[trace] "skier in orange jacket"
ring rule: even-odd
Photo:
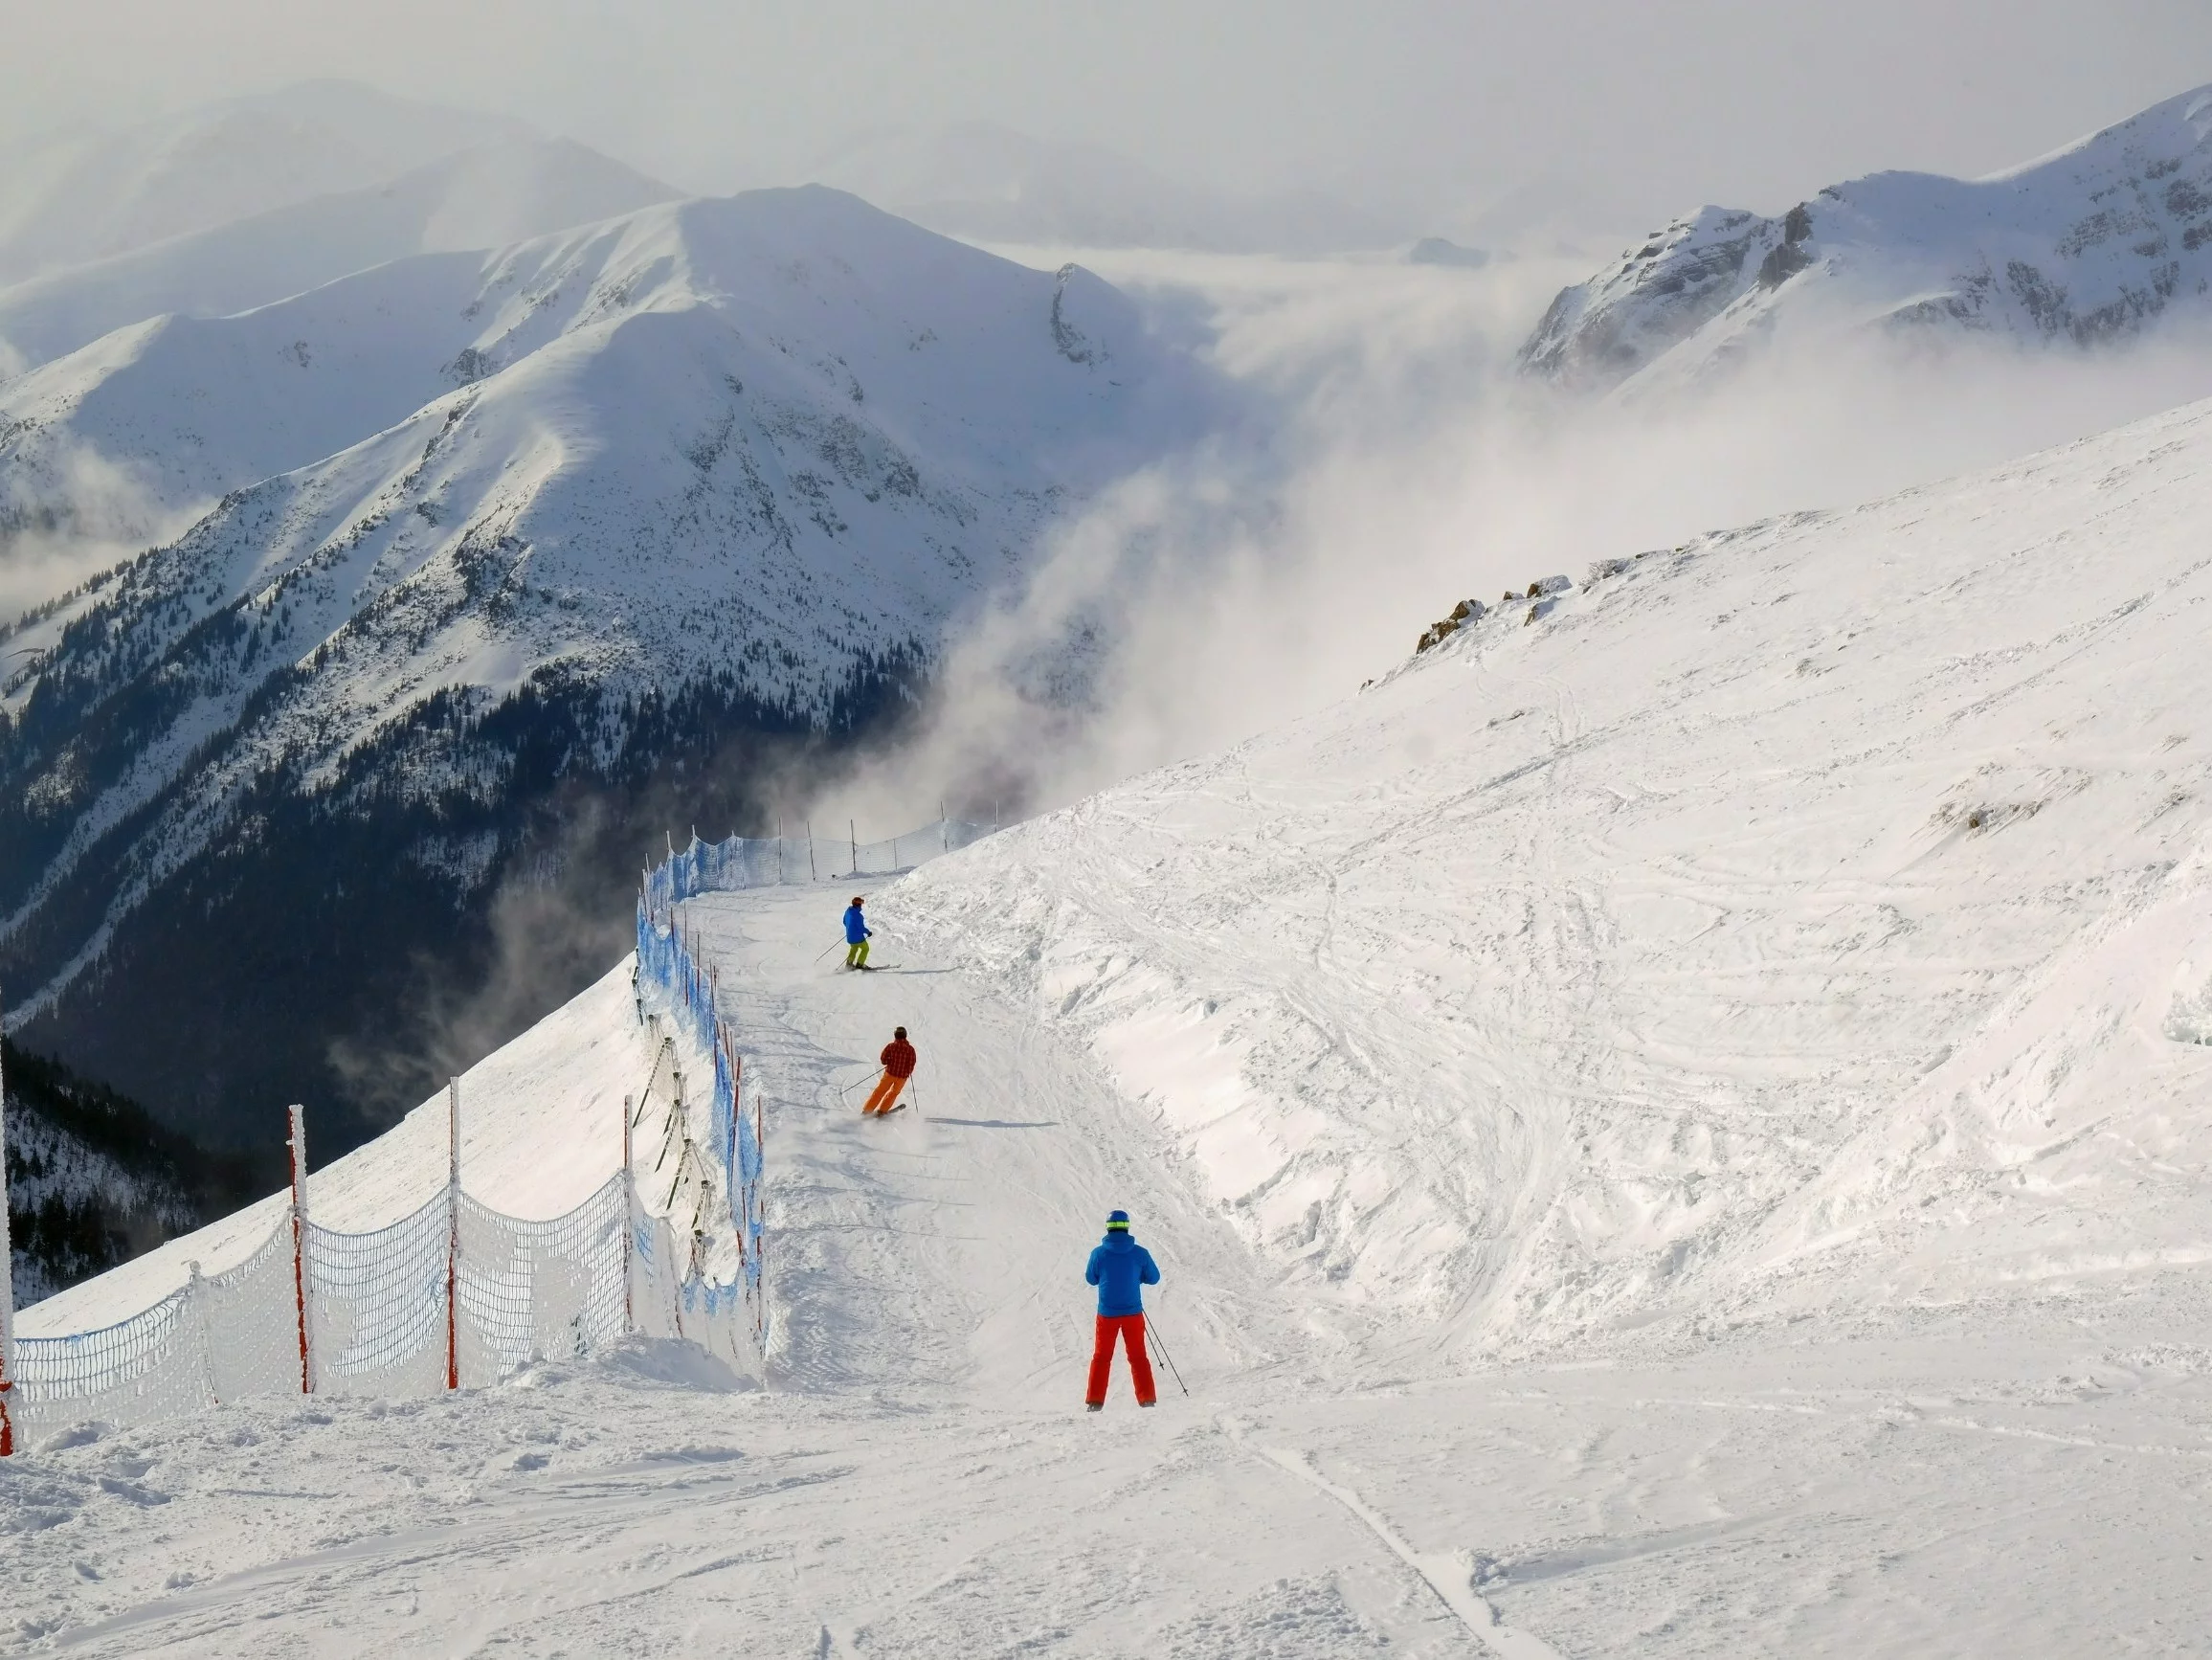
[[[914,1071],[918,1059],[917,1052],[907,1040],[906,1028],[898,1026],[892,1041],[881,1053],[882,1076],[863,1108],[863,1115],[887,1115],[894,1110],[899,1097]]]

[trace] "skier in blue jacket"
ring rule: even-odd
[[[862,909],[864,901],[862,896],[855,896],[843,916],[843,925],[848,946],[846,968],[862,970],[866,968],[872,931],[865,925]]]
[[[1139,1407],[1153,1406],[1157,1395],[1146,1344],[1142,1287],[1160,1284],[1160,1273],[1151,1254],[1130,1237],[1128,1213],[1118,1208],[1110,1213],[1103,1242],[1091,1252],[1085,1271],[1085,1283],[1098,1288],[1098,1312],[1086,1396],[1087,1410],[1102,1411],[1107,1391],[1116,1338],[1125,1346]]]

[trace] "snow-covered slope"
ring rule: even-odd
[[[1636,1656],[2185,1651],[2212,1615],[2202,1566],[2212,1136],[2212,743],[2203,729],[2212,406],[2199,406],[1975,479],[1665,549],[1490,612],[1337,708],[982,841],[869,895],[888,974],[824,971],[842,886],[705,896],[685,909],[769,1109],[770,1388],[738,1394],[682,1355],[640,1346],[430,1402],[238,1402],[179,1425],[64,1430],[0,1473],[22,1640],[92,1653],[677,1647],[709,1628],[735,1649],[826,1654]],[[619,974],[464,1079],[464,1178],[510,1209],[554,1210],[615,1156],[612,1108],[637,1066]],[[1164,1269],[1149,1313],[1173,1362],[1157,1411],[1078,1411],[1089,1332],[1083,1257],[1107,1206],[1128,1207]],[[439,1179],[437,1104],[317,1183],[324,1214],[368,1226]],[[29,1312],[33,1332],[113,1316],[230,1241],[212,1230]],[[911,1112],[863,1125],[851,1105],[894,1021],[921,1048]]]
[[[525,126],[508,119],[400,99],[350,81],[322,80],[202,106],[118,132],[68,138],[11,160],[0,175],[0,282],[14,281],[324,195],[381,183],[454,151],[529,137]]]
[[[991,979],[1053,1031],[1076,1035],[1154,1115],[1188,1178],[1315,1300],[1425,1343],[1508,1350],[1671,1321],[1690,1327],[1842,1303],[1958,1298],[2204,1261],[2212,1232],[2212,1049],[2201,1045],[2212,950],[2212,657],[2201,648],[2212,582],[2212,406],[2201,405],[2012,466],[1853,511],[1786,519],[1625,562],[1584,587],[1500,607],[1347,705],[1228,751],[1147,776],[927,867],[896,892],[935,956]]]
[[[518,838],[522,799],[583,778],[637,777],[680,746],[707,751],[737,732],[826,730],[857,722],[935,657],[954,621],[1016,575],[1054,515],[1206,420],[1211,383],[1194,362],[1153,343],[1123,296],[1079,268],[1036,272],[944,238],[834,191],[815,188],[667,205],[493,253],[419,255],[235,318],[161,320],[110,336],[0,391],[19,416],[5,452],[18,478],[81,451],[136,459],[165,497],[231,490],[192,530],[10,633],[6,745],[0,943],[8,981],[51,1002],[153,891],[190,887],[193,861],[219,859],[237,904],[265,908],[279,888],[236,869],[235,827],[298,814],[296,859],[339,818],[436,886],[480,894]],[[136,1067],[103,1056],[110,1076],[158,1100]]]
[[[2212,287],[2212,87],[2178,96],[2040,161],[1975,182],[1911,172],[1883,172],[1831,187],[1778,217],[1708,206],[1624,253],[1619,267],[1561,292],[1522,351],[1527,369],[1574,383],[1605,386],[1639,376],[1695,377],[1780,334],[1843,330],[1968,331],[2031,343],[2068,342],[2085,345],[2128,335],[2175,309],[2205,311]]]
[[[37,367],[123,327],[173,314],[196,318],[224,317],[293,296],[379,265],[420,253],[500,247],[674,199],[680,192],[570,140],[518,139],[443,156],[392,180],[289,205],[0,289],[0,377]]]

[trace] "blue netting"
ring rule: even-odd
[[[736,1039],[720,1016],[714,973],[693,953],[679,906],[704,893],[899,871],[989,835],[990,825],[947,819],[880,841],[731,838],[720,842],[691,841],[645,875],[636,911],[637,983],[655,989],[694,1044],[711,1058],[713,1076],[711,1101],[713,1152],[721,1163],[729,1221],[742,1269],[729,1290],[743,1295],[758,1343],[766,1340],[764,1161],[764,1106],[757,1088],[748,1103]],[[712,1283],[688,1273],[681,1278],[682,1297],[704,1296],[700,1317],[718,1318],[720,1292],[694,1291]]]

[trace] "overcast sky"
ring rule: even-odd
[[[1307,182],[1445,217],[1530,184],[1575,192],[1608,220],[1651,219],[1709,199],[1774,211],[1829,181],[1887,166],[1977,173],[2025,159],[2212,77],[2212,0],[0,0],[0,118],[18,139],[86,120],[112,123],[316,76],[347,76],[404,94],[501,109],[574,136],[696,191],[790,180],[843,143],[880,129],[984,117],[1044,136],[1100,142],[1191,180],[1269,186]]]

